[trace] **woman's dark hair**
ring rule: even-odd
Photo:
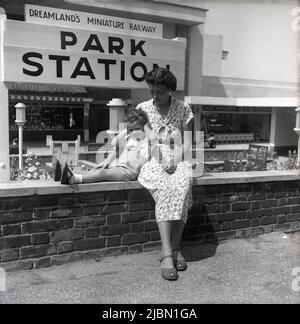
[[[175,91],[177,87],[177,80],[173,73],[168,70],[167,68],[162,68],[159,67],[155,68],[151,71],[145,74],[145,80],[147,84],[156,85],[162,85],[173,91]]]
[[[144,125],[147,124],[148,120],[147,114],[141,109],[130,108],[132,109],[128,110],[124,118],[124,121],[127,122],[132,122],[139,121],[140,123]]]

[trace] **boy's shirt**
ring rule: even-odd
[[[143,164],[149,159],[148,148],[148,140],[144,131],[134,131],[125,137],[125,145],[123,150],[118,159],[115,159],[110,165],[110,167],[114,167],[119,166],[126,167],[134,172],[138,172]]]

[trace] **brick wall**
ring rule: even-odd
[[[66,194],[37,195],[11,198],[0,198],[0,266],[7,270],[36,268],[60,264],[85,258],[99,258],[106,255],[114,255],[122,253],[133,253],[160,248],[160,239],[157,225],[155,221],[154,203],[149,193],[141,188],[128,190]],[[194,186],[193,191],[194,201],[184,233],[183,240],[201,242],[209,240],[220,241],[226,239],[249,237],[273,231],[293,229],[300,227],[300,199],[299,195],[300,181],[282,181],[280,182]]]

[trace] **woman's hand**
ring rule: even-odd
[[[169,174],[173,174],[176,170],[177,166],[176,165],[172,163],[173,164],[168,165],[164,170],[165,171]]]

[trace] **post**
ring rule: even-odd
[[[16,123],[19,127],[19,169],[22,170],[23,168],[23,127],[26,122],[26,105],[22,103],[19,103],[15,105],[16,111]]]
[[[296,125],[294,129],[294,130],[297,134],[299,138],[298,139],[298,154],[297,163],[299,167],[300,163],[300,107],[297,107],[295,111],[296,111]]]
[[[8,90],[5,84],[3,79],[4,71],[4,36],[6,17],[5,12],[0,6],[0,127],[1,131],[0,142],[0,182],[10,182],[10,173],[9,150],[9,118],[8,95]]]
[[[127,104],[123,99],[119,98],[114,98],[106,105],[110,107],[109,120],[110,118],[110,129],[106,132],[109,134],[118,134],[119,130],[119,125],[124,122],[123,121],[124,116],[125,112],[125,108]]]
[[[22,170],[23,168],[23,125],[19,125],[19,169]]]
[[[88,143],[89,141],[89,117],[90,107],[90,103],[86,102],[84,104],[84,115],[83,120],[84,138],[84,143]]]

